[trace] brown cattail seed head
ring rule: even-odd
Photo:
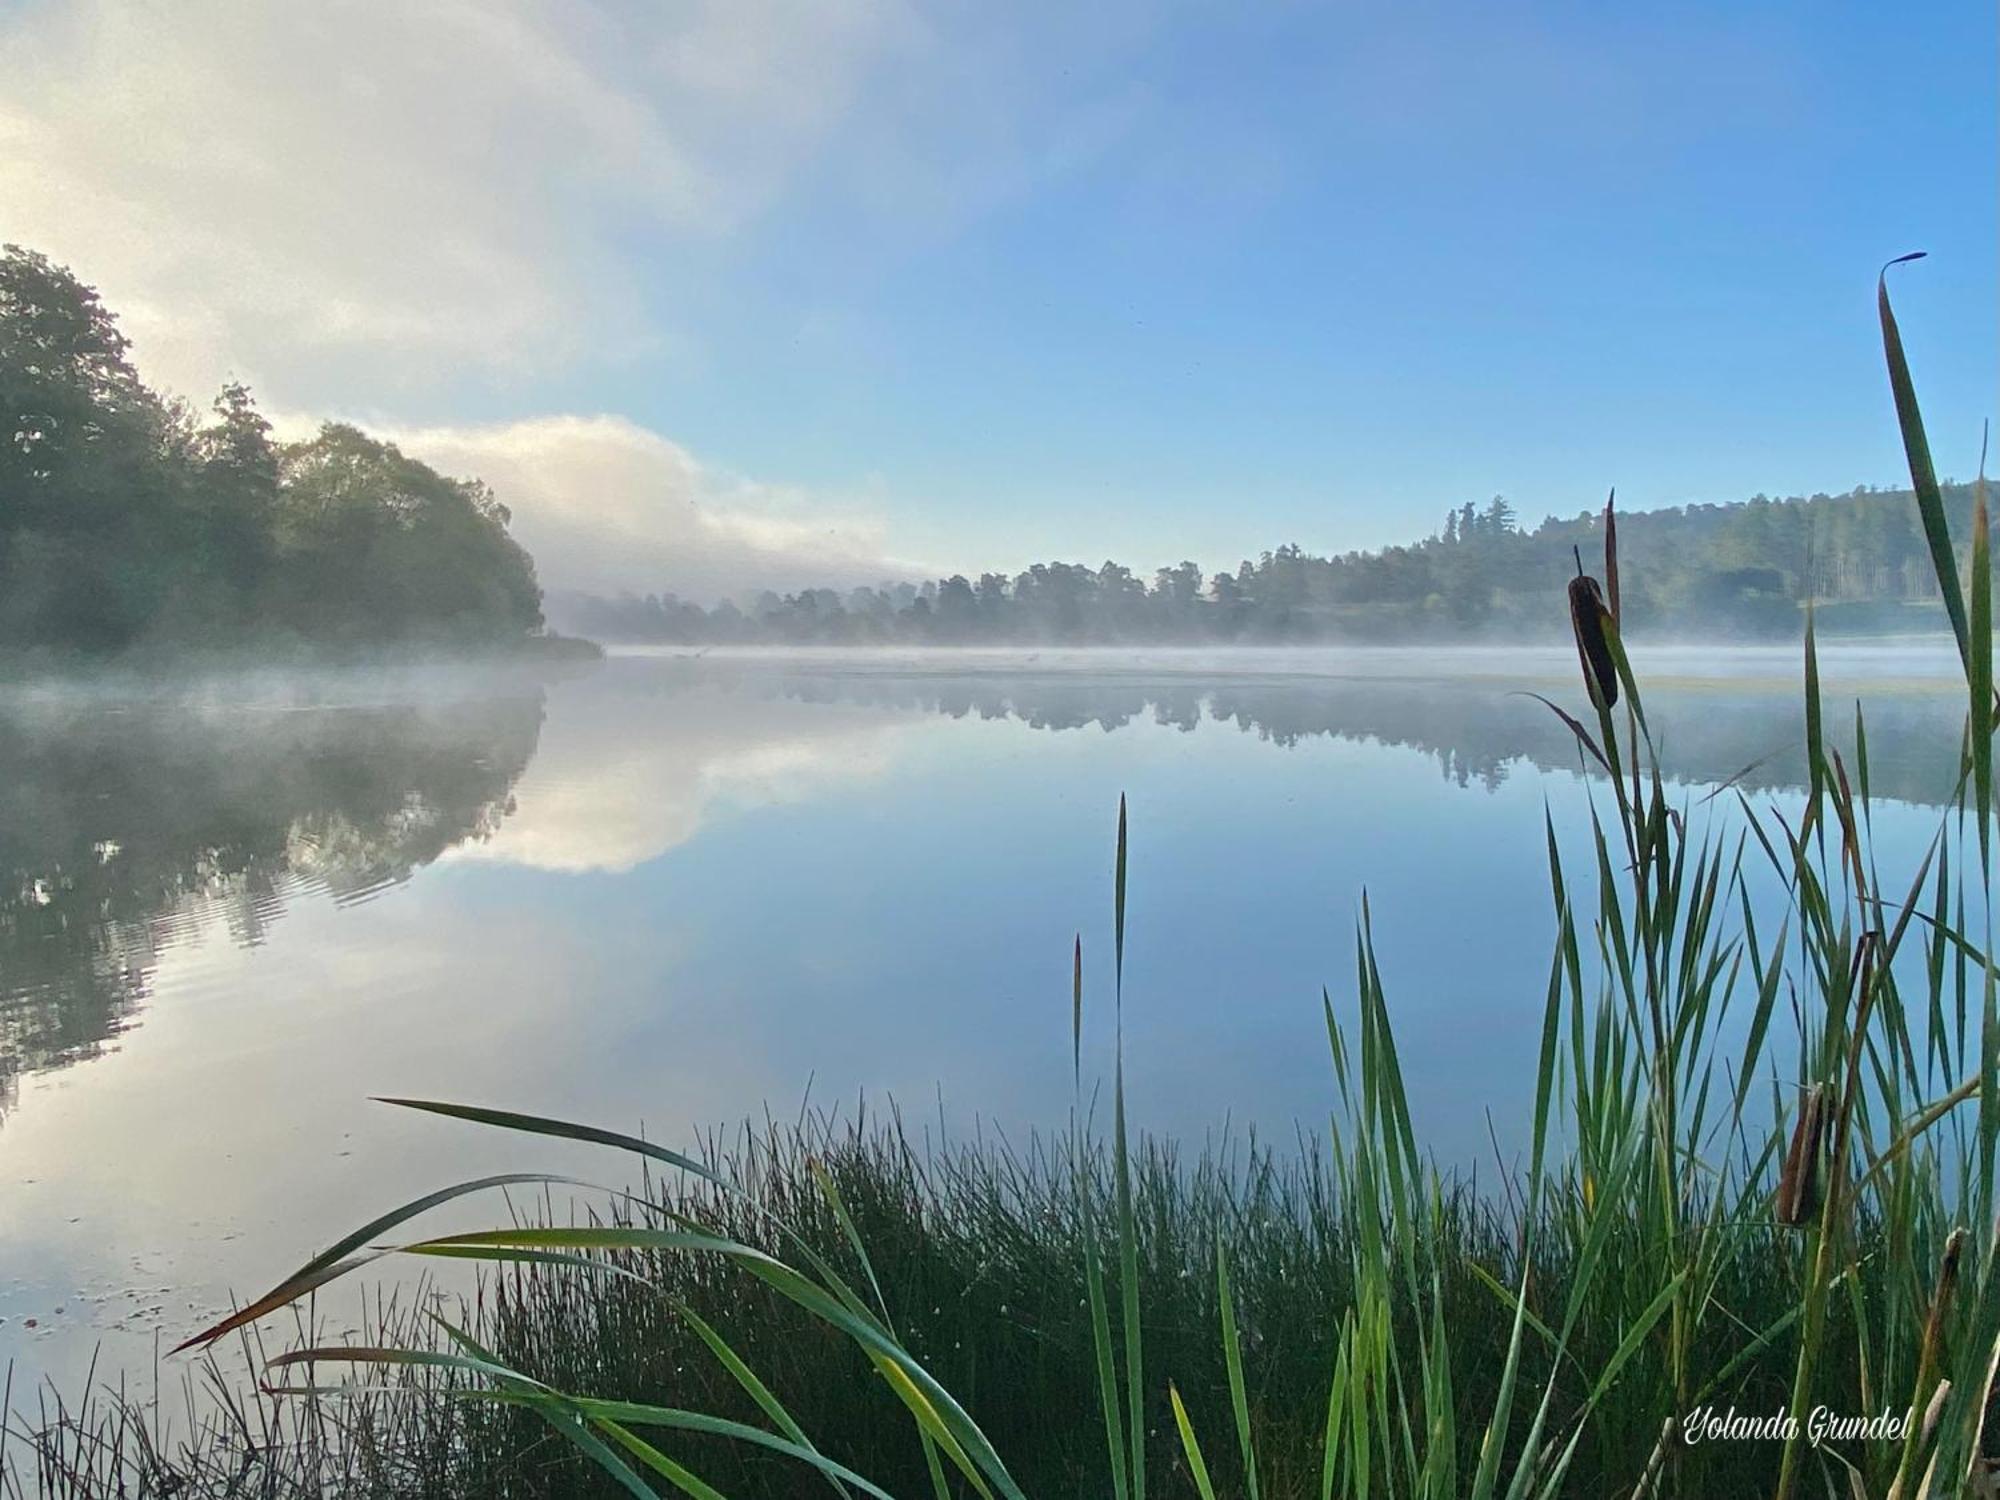
[[[1616,705],[1618,694],[1617,674],[1607,640],[1607,628],[1610,618],[1599,584],[1588,575],[1579,575],[1568,584],[1568,596],[1573,629],[1588,688],[1595,702],[1606,708]]]
[[[1934,1435],[1945,1404],[1952,1390],[1952,1382],[1948,1379],[1939,1381],[1931,1397],[1922,1420],[1919,1441],[1920,1446],[1927,1444]]]
[[[1815,1084],[1807,1090],[1802,1101],[1780,1177],[1774,1206],[1776,1219],[1782,1225],[1798,1227],[1808,1223],[1820,1206],[1820,1159],[1825,1120],[1825,1092],[1823,1086]]]
[[[1946,1241],[1921,1346],[1921,1355],[1926,1364],[1936,1357],[1943,1326],[1959,1281],[1961,1259],[1968,1232],[1961,1226],[1953,1230]]]
[[[1967,1230],[1962,1226],[1954,1229],[1948,1237],[1941,1263],[1936,1295],[1940,1302],[1947,1301],[1955,1290],[1958,1280],[1963,1249],[1967,1239]]]

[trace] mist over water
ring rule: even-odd
[[[1569,731],[1530,692],[1583,708],[1572,651],[1518,650],[643,652],[556,674],[418,662],[393,671],[218,673],[168,684],[113,675],[0,688],[0,1351],[22,1379],[77,1376],[101,1338],[107,1362],[136,1364],[348,1226],[426,1186],[507,1165],[572,1165],[564,1154],[385,1111],[370,1095],[424,1094],[583,1117],[671,1141],[773,1111],[899,1106],[917,1135],[1059,1126],[1069,1102],[1068,967],[1072,937],[1086,949],[1086,1067],[1108,1063],[1111,833],[1119,794],[1132,799],[1132,866],[1125,1036],[1135,1119],[1188,1140],[1320,1133],[1331,1096],[1318,993],[1349,996],[1354,923],[1366,888],[1418,1124],[1440,1158],[1483,1163],[1518,1137],[1550,942],[1543,809],[1567,841],[1585,827],[1592,789]],[[1665,771],[1691,818],[1727,818],[1719,784],[1786,807],[1804,779],[1798,651],[1659,647],[1635,653]],[[1885,871],[1920,859],[1956,777],[1963,692],[1949,645],[1823,647],[1829,733],[1853,766],[1853,701],[1864,703],[1876,838]]]

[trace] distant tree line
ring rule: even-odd
[[[1193,561],[1158,570],[1150,581],[1123,565],[1038,564],[1023,572],[759,596],[707,607],[669,595],[563,596],[550,601],[565,626],[602,640],[690,644],[1275,643],[1339,640],[1382,642],[1475,637],[1531,639],[1567,631],[1562,592],[1579,555],[1592,572],[1601,570],[1604,521],[1595,510],[1524,529],[1504,497],[1448,511],[1438,532],[1413,544],[1321,557],[1291,543],[1209,576]],[[1943,629],[1936,584],[1910,492],[1859,488],[1845,495],[1688,506],[1618,516],[1623,606],[1627,629],[1658,635],[1753,638],[1796,634],[1805,602],[1814,602],[1824,628],[1875,631]],[[1970,535],[1971,487],[1952,485],[1944,493],[1956,536]]]
[[[177,645],[294,642],[345,647],[414,642],[459,646],[517,639],[541,627],[541,598],[531,557],[508,535],[509,512],[480,481],[449,478],[349,425],[328,423],[309,441],[281,445],[242,384],[226,385],[206,414],[148,389],[128,359],[128,342],[94,290],[38,252],[0,247],[0,650],[103,654],[154,641]]]

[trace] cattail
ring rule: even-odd
[[[1814,1084],[1804,1094],[1779,1181],[1774,1208],[1777,1223],[1798,1228],[1810,1221],[1820,1206],[1820,1160],[1825,1121],[1825,1094],[1823,1085]]]
[[[1920,1378],[1927,1378],[1930,1371],[1935,1368],[1944,1323],[1958,1284],[1961,1258],[1967,1234],[1962,1226],[1953,1230],[1947,1239],[1920,1348],[1919,1364]]]
[[[1618,694],[1617,674],[1607,639],[1607,625],[1611,617],[1596,579],[1580,573],[1567,587],[1573,629],[1586,681],[1594,702],[1605,709],[1616,705]]]
[[[1919,1444],[1928,1444],[1934,1435],[1945,1405],[1952,1391],[1952,1383],[1949,1379],[1939,1381],[1926,1408],[1919,1434]]]

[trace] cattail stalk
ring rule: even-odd
[[[1890,1500],[1901,1500],[1921,1447],[1934,1432],[1950,1382],[1937,1380],[1943,1330],[1960,1278],[1960,1265],[1968,1232],[1962,1226],[1954,1229],[1947,1238],[1921,1341],[1916,1380],[1909,1409],[1909,1423],[1897,1472],[1888,1494]],[[1916,1418],[1920,1409],[1923,1413],[1921,1426]]]

